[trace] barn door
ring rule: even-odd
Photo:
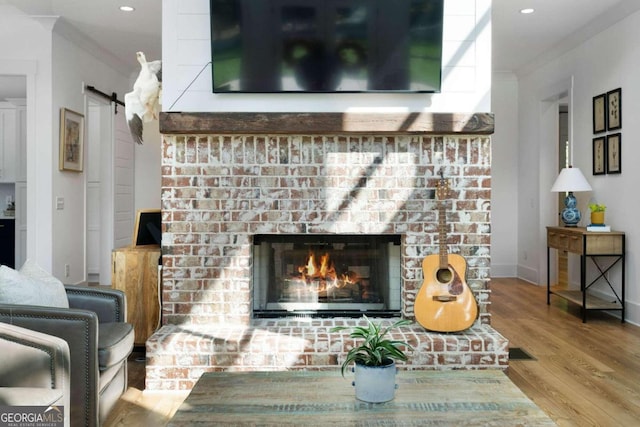
[[[121,106],[115,114],[114,105],[100,98],[88,97],[87,106],[87,180],[86,185],[87,199],[87,247],[86,268],[88,281],[107,285],[111,285],[111,255],[113,250],[130,244],[133,232],[134,210],[134,147],[124,117],[124,112]]]

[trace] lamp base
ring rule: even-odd
[[[561,218],[564,223],[566,227],[577,227],[577,226],[581,219],[581,215],[579,210],[576,207],[577,202],[573,192],[569,192],[564,201],[565,205],[565,209],[561,213]]]

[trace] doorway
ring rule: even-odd
[[[3,250],[12,261],[11,265],[19,269],[26,259],[27,223],[27,207],[26,198],[27,176],[26,151],[27,137],[27,80],[25,75],[0,75],[0,217],[4,219],[3,224],[12,224],[13,237],[9,248],[3,246]]]
[[[558,226],[560,219],[559,212],[560,206],[563,206],[564,195],[550,191],[564,163],[571,158],[571,122],[573,90],[573,84],[572,79],[558,82],[542,91],[539,104],[538,137],[539,173],[538,177],[539,189],[539,247],[538,268],[540,283],[545,283],[543,279],[548,273],[553,285],[557,283],[558,273],[558,259],[556,255],[551,256],[548,263],[545,255],[547,250],[546,240],[547,236],[546,226]]]
[[[558,120],[558,166],[557,170],[559,174],[562,169],[570,166],[569,163],[570,156],[569,131],[569,107],[566,100],[561,100],[559,105]],[[557,251],[557,286],[561,288],[568,288],[568,253],[564,251]],[[557,214],[558,221],[557,225],[561,225],[560,215],[564,205],[565,193],[558,193],[558,216]]]
[[[101,278],[108,279],[110,271],[109,265],[104,260],[110,255],[110,230],[109,207],[112,203],[110,192],[110,167],[107,161],[111,156],[110,143],[112,136],[110,129],[110,104],[88,95],[87,100],[86,128],[87,136],[86,149],[87,153],[86,184],[86,269],[87,281],[91,283],[101,283]],[[101,159],[105,159],[104,163]]]
[[[111,256],[113,249],[129,245],[133,231],[134,207],[134,143],[127,129],[123,111],[119,109],[118,114],[114,114],[115,109],[113,102],[87,94],[86,101],[87,156],[86,191],[86,274],[89,282],[110,285],[112,272]]]

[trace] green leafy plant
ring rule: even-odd
[[[588,205],[591,212],[603,212],[606,210],[606,206],[604,204],[592,203]]]
[[[367,326],[338,326],[331,329],[332,332],[351,329],[350,338],[364,340],[361,344],[349,350],[342,364],[341,372],[344,377],[345,370],[353,361],[354,363],[369,366],[384,366],[389,364],[393,360],[407,361],[407,357],[400,347],[405,347],[410,350],[414,348],[406,341],[392,340],[385,338],[391,329],[411,324],[413,323],[406,319],[399,320],[386,328],[382,328],[381,324],[372,322],[367,316],[363,316],[367,323]]]

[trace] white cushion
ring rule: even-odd
[[[64,286],[60,281],[45,271],[35,263],[28,260],[19,272],[6,266],[0,266],[0,303],[7,304],[33,305],[66,308],[70,307],[69,306]]]

